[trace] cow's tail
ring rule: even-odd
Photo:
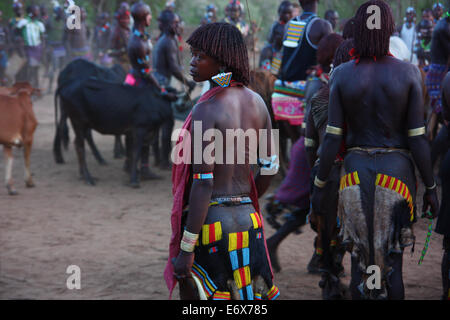
[[[62,141],[62,118],[59,122],[58,109],[59,88],[58,88],[55,93],[54,99],[55,113],[55,129],[56,127],[53,148],[53,152],[54,158],[56,163],[60,164],[64,164],[64,159],[62,153],[61,145]]]

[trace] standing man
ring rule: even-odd
[[[9,34],[8,29],[3,23],[3,13],[4,12],[0,11],[0,86],[6,86],[6,84],[5,73],[7,68],[8,62],[9,37]]]
[[[206,7],[206,12],[204,17],[201,22],[201,26],[202,25],[210,23],[214,23],[217,22],[217,15],[216,17],[217,11],[217,7],[213,4],[211,4]]]
[[[417,34],[415,21],[416,19],[416,10],[412,7],[408,7],[406,11],[405,23],[404,23],[400,32],[400,37],[405,43],[409,50],[411,54],[410,58],[410,62],[417,64],[417,57],[414,53],[415,48],[417,40]]]
[[[95,44],[94,55],[94,61],[96,61],[102,65],[108,66],[110,58],[106,53],[109,44],[109,40],[111,36],[111,26],[109,22],[109,14],[106,12],[102,12],[97,18],[97,24],[94,30],[93,43]]]
[[[245,39],[249,34],[249,26],[242,18],[242,7],[240,1],[235,0],[231,0],[227,6],[225,10],[226,14],[226,16],[223,21],[224,22],[231,24],[237,27],[241,32],[244,38]]]
[[[327,20],[332,26],[333,31],[336,30],[337,27],[339,22],[339,15],[337,11],[333,10],[327,10],[324,16],[325,20]]]
[[[283,52],[282,65],[279,77],[282,81],[293,81],[298,82],[307,80],[307,70],[316,65],[317,61],[316,55],[319,42],[325,37],[333,32],[331,24],[327,21],[317,17],[318,0],[298,0],[303,10],[303,14],[291,20],[287,26],[286,36],[283,45]],[[310,178],[311,172],[307,160],[307,155],[303,136],[300,136],[297,140],[292,142],[295,147],[295,157],[298,158],[292,161],[302,166],[301,174],[296,177],[297,182],[301,191],[297,200],[301,205],[298,210],[299,214],[293,215],[292,219],[288,220],[275,234],[268,239],[268,246],[272,257],[276,257],[276,251],[280,243],[284,239],[291,233],[296,230],[299,225],[304,224],[305,218],[303,212],[309,210],[310,206],[309,198],[310,196]],[[320,258],[314,250],[313,256],[308,266],[308,270],[315,273],[318,269],[318,263]],[[302,124],[305,126],[306,122]]]
[[[282,66],[280,79],[287,81],[307,80],[307,75],[306,71],[311,67],[317,64],[316,54],[318,44],[322,38],[333,32],[331,24],[327,21],[317,17],[318,0],[298,0],[303,10],[303,14],[291,20],[288,25],[286,38],[284,42]]]
[[[142,2],[135,3],[131,10],[134,21],[133,31],[128,46],[128,55],[131,66],[131,71],[126,80],[125,83],[130,85],[142,87],[147,86],[156,88],[163,95],[169,96],[169,98],[174,98],[172,94],[167,93],[165,87],[160,85],[153,74],[151,64],[152,50],[152,46],[149,35],[146,30],[150,25],[152,17],[150,7]],[[149,153],[149,142],[147,141],[143,147],[141,161],[141,179],[156,179],[161,178],[150,170],[148,161]],[[131,142],[131,137],[127,134],[127,142]]]
[[[160,14],[159,21],[162,34],[155,46],[155,53],[153,57],[153,64],[155,71],[155,77],[162,87],[169,87],[173,76],[183,84],[188,86],[191,91],[195,86],[195,82],[187,79],[183,73],[183,68],[179,53],[179,47],[177,39],[179,32],[179,27],[180,19],[176,14],[169,10],[165,10]],[[162,124],[162,139],[161,143],[162,147],[161,154],[159,151],[159,136],[155,139],[153,147],[155,152],[156,162],[162,169],[171,169],[169,158],[171,147],[171,136],[174,124],[173,118]]]
[[[428,20],[422,20],[418,26],[418,46],[416,50],[417,55],[419,64],[419,67],[424,68],[422,67],[428,66],[431,60],[431,44],[433,29],[434,26],[432,21]]]
[[[86,22],[87,14],[85,8],[80,8],[80,16],[81,28],[75,28],[71,30],[66,28],[64,36],[64,41],[66,49],[71,61],[72,60],[79,58],[90,60],[92,59],[89,42],[89,34],[88,36],[89,31]]]
[[[27,80],[27,65],[24,45],[24,41],[21,32],[21,30],[17,28],[17,24],[24,19],[24,8],[22,2],[18,0],[14,0],[13,7],[14,17],[9,20],[9,32],[11,41],[10,56],[11,57],[15,54],[18,61],[18,66],[14,75],[15,81],[18,82]]]
[[[22,36],[24,41],[27,60],[27,80],[30,81],[32,86],[39,89],[39,67],[43,54],[43,36],[45,32],[45,26],[39,19],[40,13],[38,5],[31,5],[28,9],[28,16],[17,23],[16,28],[22,31]]]
[[[411,227],[416,218],[415,206],[416,190],[415,163],[425,186],[422,212],[431,211],[432,217],[436,217],[439,207],[432,169],[429,145],[425,135],[423,102],[421,84],[421,74],[416,66],[391,57],[389,53],[389,39],[396,29],[390,6],[384,0],[370,0],[363,4],[356,13],[355,20],[354,48],[351,52],[353,60],[335,69],[330,80],[329,117],[320,157],[319,169],[314,181],[312,204],[314,212],[319,215],[325,213],[326,200],[324,196],[331,169],[344,138],[347,151],[344,160],[345,175],[341,179],[339,197],[339,214],[344,241],[352,245],[352,270],[350,287],[353,299],[367,298],[378,299],[404,299],[404,289],[402,275],[402,260],[404,248],[413,245],[414,237]],[[371,290],[366,286],[368,277],[367,268],[376,264],[381,270],[381,289]],[[381,29],[369,29],[367,23],[370,16],[369,6],[376,6],[380,8]]]
[[[130,62],[128,55],[127,47],[129,42],[131,30],[130,25],[131,18],[129,5],[124,1],[115,16],[117,21],[117,23],[112,32],[110,41],[108,54],[113,58],[114,64],[119,64],[123,68],[125,72],[129,72],[131,67]]]
[[[46,28],[47,34],[47,51],[49,62],[49,66],[47,71],[47,75],[49,79],[48,93],[52,92],[53,85],[53,81],[55,76],[63,67],[65,63],[66,55],[66,50],[64,46],[63,39],[65,31],[66,25],[66,16],[62,6],[56,3],[53,9],[53,13],[48,24],[48,28]]]
[[[273,24],[268,38],[268,42],[261,52],[260,59],[260,64],[259,66],[266,70],[270,70],[273,74],[277,76],[281,67],[282,55],[283,42],[285,34],[286,29],[286,25],[293,17],[293,4],[289,1],[283,1],[280,5],[278,9],[279,19]]]
[[[444,254],[443,255],[441,267],[442,268],[443,300],[450,300],[450,199],[448,195],[450,194],[450,148],[447,147],[447,153],[442,162],[441,176],[442,186],[442,205],[440,209],[438,221],[436,227],[436,232],[444,236],[443,243]],[[449,124],[450,122],[450,71],[443,81],[443,111],[445,123],[447,127],[447,146],[450,146]]]
[[[435,25],[440,20],[444,13],[444,5],[440,3],[435,3],[432,8],[433,8],[432,11]]]
[[[450,55],[450,13],[447,11],[445,18],[439,20],[434,29],[432,37],[431,48],[431,63],[427,74],[426,83],[431,102],[432,111],[433,111],[432,117],[429,122],[430,124],[428,129],[432,136],[435,136],[435,132],[437,128],[437,122],[441,120],[442,102],[441,98],[442,82],[449,69]]]

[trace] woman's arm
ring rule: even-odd
[[[260,140],[258,152],[258,159],[263,162],[268,163],[270,162],[272,167],[270,168],[266,168],[262,167],[254,179],[258,194],[258,197],[260,197],[267,191],[274,176],[278,172],[279,164],[279,159],[275,147],[276,147],[275,142],[278,133],[272,130],[272,125],[270,116],[268,112],[266,112],[266,117],[264,131],[261,132],[260,136]],[[264,110],[267,110],[266,106]]]

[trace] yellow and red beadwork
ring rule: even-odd
[[[221,224],[220,222],[216,222],[212,224],[206,224],[202,226],[202,245],[207,245],[213,243],[222,239],[222,229]]]
[[[342,190],[345,188],[350,187],[355,185],[359,185],[360,183],[359,177],[357,171],[355,171],[355,172],[347,174],[341,178],[340,186],[340,190]]]
[[[250,216],[252,220],[254,229],[258,229],[262,227],[262,224],[261,219],[258,213],[256,211],[255,213],[251,213]]]
[[[406,184],[400,180],[394,177],[389,176],[384,174],[378,174],[376,180],[376,185],[385,188],[392,190],[396,192],[402,196],[407,202],[410,210],[410,221],[414,221],[414,209],[412,196]]]
[[[249,244],[249,235],[248,231],[244,231],[246,232],[230,233],[229,236],[229,240],[228,251],[230,252],[234,250],[240,250],[238,249],[248,248]]]

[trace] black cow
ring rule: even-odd
[[[92,77],[105,80],[110,82],[123,83],[126,75],[126,73],[120,65],[116,65],[111,68],[106,68],[83,59],[77,59],[66,66],[60,73],[58,77],[58,88],[55,94],[55,115],[58,117],[57,113],[58,109],[57,103],[60,96],[70,101],[74,95],[76,95],[85,81]],[[68,148],[69,136],[65,112],[62,109],[57,130],[58,139],[61,138],[66,149]],[[91,132],[87,132],[86,138],[97,161],[101,164],[106,163],[96,147],[93,141]],[[114,150],[114,154],[116,158],[124,151],[121,143],[120,136],[116,136]],[[65,163],[61,155],[61,150],[57,150],[62,146],[54,144],[54,155],[56,163]]]
[[[92,128],[102,134],[115,135],[127,134],[127,141],[132,145],[127,149],[129,159],[131,159],[131,169],[130,186],[139,187],[137,168],[138,161],[141,157],[142,146],[144,139],[150,139],[159,128],[160,124],[172,116],[172,112],[169,101],[165,98],[154,88],[150,87],[139,88],[93,78],[89,78],[80,85],[68,85],[65,90],[72,92],[68,100],[61,91],[61,110],[70,120],[76,136],[75,142],[79,163],[80,175],[88,184],[96,185],[88,170],[85,159],[84,140],[89,140],[88,134]],[[61,135],[57,132],[54,145],[61,146]],[[62,157],[61,148],[57,147],[54,151],[56,157]]]

